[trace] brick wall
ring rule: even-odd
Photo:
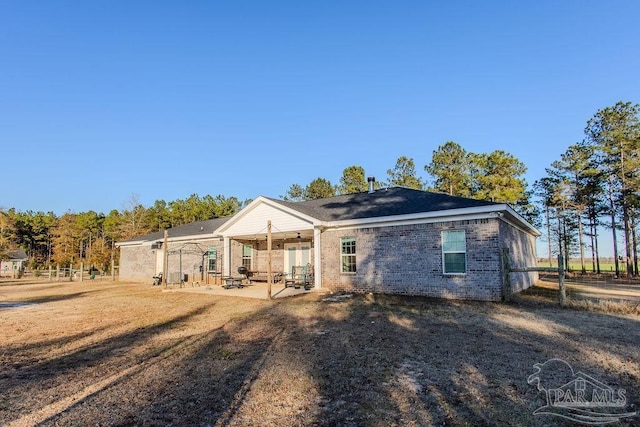
[[[156,261],[156,251],[151,249],[149,245],[142,245],[138,246],[124,246],[120,248],[119,281],[145,282],[152,283],[153,281],[152,277],[158,272],[155,271]]]
[[[180,272],[184,275],[188,275],[188,282],[201,282],[206,280],[200,272],[199,265],[203,265],[204,272],[206,272],[208,259],[205,257],[203,261],[203,252],[207,251],[210,245],[216,247],[217,251],[217,262],[221,264],[222,260],[223,243],[217,239],[209,240],[198,240],[197,245],[189,244],[182,242],[169,243],[168,269],[169,273],[169,280],[174,279],[179,280]],[[217,270],[220,271],[220,265]]]
[[[188,281],[202,281],[199,267],[203,262],[202,253],[212,246],[216,247],[218,252],[217,256],[220,266],[222,262],[223,243],[217,239],[211,240],[199,240],[197,246],[188,244],[184,242],[169,242],[168,270],[171,278],[171,273],[180,273],[182,262],[182,274],[188,274]],[[146,282],[152,283],[152,278],[156,273],[157,257],[162,255],[162,251],[152,249],[150,245],[141,245],[137,246],[124,246],[120,248],[120,262],[119,281]],[[206,271],[207,266],[207,259],[205,256],[203,269]],[[182,247],[182,256],[179,254]]]
[[[242,245],[246,244],[253,247],[253,271],[267,272],[268,257],[267,254],[267,241],[261,240],[236,241],[234,240],[231,241],[231,261],[232,275],[237,274],[237,267],[242,264]],[[272,241],[272,272],[280,272],[284,271],[284,244],[289,243],[298,243],[297,239],[292,240],[290,239],[285,241],[281,240],[277,240]],[[311,262],[313,266],[313,248],[310,252]],[[302,243],[307,243],[311,246],[311,242],[303,240]]]
[[[511,266],[516,267],[536,266],[535,237],[498,219],[480,219],[437,223],[365,228],[348,230],[327,230],[322,233],[322,286],[335,291],[387,293],[463,299],[492,300],[496,301],[502,299],[502,268],[501,264],[502,248],[509,247]],[[157,252],[146,245],[121,248],[120,265],[120,280],[151,283],[155,273]],[[443,275],[441,234],[442,230],[465,230],[467,274],[462,275]],[[182,263],[182,272],[189,275],[189,281],[200,280],[199,266],[203,263],[202,254],[197,248],[187,248],[183,242],[169,243],[169,272],[180,272],[180,257],[176,250],[183,246]],[[242,244],[251,244],[254,249],[253,270],[267,271],[266,242],[257,240],[243,241],[231,240],[231,274],[236,275],[238,266],[242,265]],[[356,237],[357,273],[341,273],[340,237]],[[510,273],[512,291],[517,292],[533,285],[537,279],[537,273]],[[274,241],[272,252],[272,268],[274,272],[284,270],[284,241]],[[198,242],[200,250],[207,250],[208,246],[215,246],[218,251],[218,271],[222,264],[223,242],[218,239]]]
[[[501,255],[499,234],[500,228],[498,219],[481,219],[438,223],[344,230],[333,230],[322,232],[323,272],[323,286],[336,291],[388,293],[464,299],[501,300]],[[443,275],[441,240],[442,230],[466,230],[467,275]],[[340,273],[340,237],[356,237],[357,272],[353,274]]]

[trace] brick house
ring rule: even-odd
[[[222,276],[233,276],[241,264],[253,271],[264,272],[267,268],[267,221],[272,223],[272,271],[290,273],[293,266],[308,265],[313,269],[315,287],[339,291],[384,293],[482,300],[501,300],[504,296],[503,252],[508,250],[511,265],[517,267],[535,266],[537,261],[535,240],[540,233],[508,205],[398,187],[301,202],[290,202],[259,196],[233,217],[200,222],[169,230],[169,251],[174,254],[177,247],[187,242],[214,249],[216,260],[214,266]],[[158,245],[163,232],[120,243],[121,251],[120,275],[122,280],[150,279],[149,265],[158,266]],[[537,278],[537,273],[510,273],[511,289],[516,292],[532,286]],[[203,276],[210,270],[205,260],[203,264]],[[155,257],[150,253],[155,243]],[[200,260],[210,257],[199,254]]]

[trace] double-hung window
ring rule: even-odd
[[[466,274],[466,238],[464,230],[449,230],[445,231],[442,231],[442,248],[443,270],[444,274]]]
[[[356,273],[356,242],[355,238],[351,237],[341,238],[341,273]]]
[[[218,271],[217,270],[217,251],[215,247],[211,245],[208,249],[208,264],[207,271],[214,272]]]
[[[249,270],[253,269],[252,268],[253,248],[253,247],[249,245],[243,245],[242,256],[242,265],[248,269]]]

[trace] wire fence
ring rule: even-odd
[[[587,273],[565,272],[564,283],[566,290],[566,299],[572,306],[583,307],[595,305],[601,308],[606,307],[608,311],[616,311],[622,313],[638,313],[640,309],[640,277],[617,276],[613,273]],[[551,300],[558,300],[559,273],[549,272],[539,272],[539,282],[533,287],[526,290],[523,294],[538,296]]]
[[[510,280],[510,273],[537,272],[538,280],[536,284],[524,291],[522,295],[534,295],[557,300],[563,308],[571,299],[576,302],[587,301],[599,303],[604,301],[616,303],[631,304],[635,306],[640,306],[640,278],[636,275],[622,274],[618,267],[618,273],[602,271],[603,264],[600,265],[600,273],[584,272],[581,264],[577,270],[573,262],[565,263],[564,257],[559,255],[556,260],[538,260],[537,266],[515,267],[511,265],[509,250],[505,248],[503,252],[504,290],[505,299],[509,300],[512,296]],[[569,268],[558,268],[558,266],[564,266],[568,264]]]
[[[51,281],[82,281],[86,280],[111,281],[118,280],[118,276],[119,266],[114,266],[112,271],[87,270],[69,267],[65,267],[45,269],[26,269],[22,270],[10,277],[12,279],[28,281],[40,281],[44,282]]]

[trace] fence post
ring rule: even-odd
[[[510,272],[510,268],[509,249],[505,247],[502,251],[502,272],[503,300],[507,302],[511,300],[511,296],[512,290],[511,291]]]
[[[168,283],[169,270],[168,265],[169,267],[168,250],[168,229],[164,229],[164,236],[162,248],[163,248],[163,270],[162,281],[166,290]]]
[[[112,281],[115,281],[115,262],[112,258],[111,263],[111,271]]]
[[[50,282],[52,279],[52,267],[53,266],[49,265],[48,270],[48,278]]]
[[[80,282],[83,282],[84,264],[82,261],[80,264]]]
[[[563,255],[559,254],[558,257],[558,266],[559,288],[559,303],[561,307],[565,307],[566,303],[566,292],[564,280],[565,279],[565,275],[564,262]]]
[[[272,284],[273,280],[272,277],[272,225],[271,220],[268,220],[267,225],[267,258],[268,256],[267,265],[267,271],[268,293],[268,300],[272,300]]]
[[[61,265],[57,264],[56,271],[56,281],[60,281],[60,266]]]

